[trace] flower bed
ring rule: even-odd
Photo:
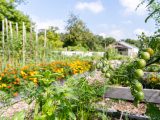
[[[45,76],[42,74],[46,71],[48,71],[52,74],[52,79],[59,80],[64,79],[72,75],[82,73],[90,70],[91,68],[91,62],[87,61],[80,60],[76,60],[74,61],[69,62],[65,61],[56,61],[49,63],[42,63],[38,65],[32,64],[25,66],[21,68],[15,68],[11,66],[8,65],[3,72],[0,73],[0,90],[10,93],[14,96],[17,96],[21,89],[24,89],[25,86],[31,82],[36,86],[40,85],[39,81],[40,77],[41,76]]]

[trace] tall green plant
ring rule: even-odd
[[[106,87],[101,84],[97,84],[97,83],[93,85],[89,84],[87,80],[85,78],[81,78],[76,80],[72,78],[68,79],[65,83],[54,82],[52,78],[53,74],[50,73],[52,72],[47,71],[43,73],[45,74],[38,76],[41,77],[40,82],[41,84],[37,91],[32,95],[36,96],[36,103],[34,113],[34,120],[54,120],[52,119],[59,120],[68,120],[72,119],[74,120],[78,119],[85,120],[90,120],[97,115],[97,113],[94,109],[92,105],[93,102],[95,102],[104,94]]]

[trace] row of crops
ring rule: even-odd
[[[11,95],[16,96],[17,96],[19,92],[23,91],[23,89],[30,83],[28,82],[33,82],[35,86],[41,85],[41,81],[39,79],[42,77],[43,73],[47,71],[48,72],[51,74],[52,74],[52,79],[59,80],[57,81],[66,79],[70,76],[72,76],[76,74],[81,74],[85,72],[90,70],[91,68],[92,63],[88,61],[80,60],[75,60],[71,62],[67,61],[54,61],[50,63],[42,63],[37,65],[33,64],[30,64],[22,67],[16,68],[14,66],[10,66],[8,65],[0,75],[0,90],[3,91],[4,91]]]

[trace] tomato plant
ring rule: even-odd
[[[133,61],[131,61],[127,63],[123,63],[120,67],[122,69],[117,68],[116,70],[110,63],[106,56],[104,56],[100,61],[102,62],[97,64],[99,66],[101,65],[100,69],[106,78],[110,80],[108,81],[113,81],[115,79],[121,80],[121,84],[123,85],[123,81],[125,81],[125,85],[126,84],[130,86],[131,93],[134,97],[134,100],[137,105],[139,102],[144,100],[143,86],[141,82],[140,81],[141,79],[144,75],[144,71],[143,71],[145,67],[149,65],[149,63],[154,57],[154,52],[150,47],[139,52],[140,53],[138,57]]]

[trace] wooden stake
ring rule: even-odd
[[[15,25],[16,29],[16,40],[14,41],[18,41],[19,37],[19,32],[18,34],[19,30],[18,32],[19,27],[18,29],[18,23],[16,21],[16,27]],[[16,65],[18,65],[18,58],[16,58]],[[19,50],[18,53],[19,55]]]
[[[5,42],[4,40],[5,38],[5,33],[4,35],[5,31],[5,24],[4,26],[5,22],[6,21],[2,20],[2,63],[1,67],[2,65],[2,70],[5,68],[3,67],[5,63],[4,53],[5,49],[4,51],[5,47],[4,49],[5,46]]]
[[[10,20],[9,24],[10,28],[10,34],[11,44],[12,46],[13,39],[13,35],[12,26],[12,22]]]
[[[46,30],[45,28],[44,35],[44,54],[43,58],[45,61],[46,53],[46,49],[47,39]]]
[[[9,62],[14,62],[14,57],[13,59],[14,53],[13,48],[12,43],[13,45],[13,35],[12,26],[12,22],[10,20],[9,24],[10,32],[10,42],[9,40],[10,48],[10,52],[11,56],[10,56],[12,60],[12,61]],[[12,55],[11,53],[12,51]]]
[[[5,19],[6,27],[6,38],[8,42],[8,21],[9,20]]]
[[[26,53],[25,49],[26,37],[26,32],[25,23],[23,21],[23,43],[22,50],[23,54],[22,52],[23,56],[22,60],[23,58],[23,67],[25,64],[25,51]]]
[[[7,43],[11,42],[9,41],[8,40],[8,21],[9,20],[5,19],[6,27],[6,39]],[[8,63],[12,62],[11,61],[10,58],[10,45],[11,44],[7,44],[8,50]]]
[[[18,41],[19,36],[17,35],[19,35],[18,32],[18,23],[16,23],[16,37]]]
[[[38,28],[36,31],[36,51],[35,49],[36,55],[35,54],[36,59],[36,65],[38,61]]]
[[[29,53],[30,57],[29,55],[29,58],[33,58],[34,53],[32,53],[33,49],[33,47],[32,42],[33,44],[32,38],[33,40],[32,36],[32,32],[33,32],[32,28],[32,24],[31,23],[30,30],[30,40],[28,41],[29,43],[30,48]]]
[[[32,25],[31,23],[30,30],[30,42],[32,42]]]

